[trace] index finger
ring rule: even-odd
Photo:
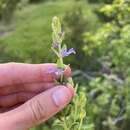
[[[52,74],[47,73],[48,69],[49,68],[51,67],[52,69],[57,67],[57,65],[52,63],[40,64],[31,64],[15,63],[9,63],[5,64],[0,64],[0,87],[12,85],[23,84],[27,83],[44,82],[53,82],[54,79],[58,79],[61,77],[59,76],[58,76],[52,73]],[[65,77],[69,77],[71,74],[71,69],[67,66],[64,72]]]

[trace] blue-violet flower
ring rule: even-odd
[[[62,49],[61,53],[62,57],[66,57],[72,54],[76,54],[75,50],[72,48],[68,50],[66,49]]]
[[[58,76],[58,75],[62,75],[64,72],[65,71],[61,68],[54,68],[56,69],[49,67],[47,71],[48,74],[52,74],[53,73]]]

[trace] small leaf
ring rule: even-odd
[[[81,119],[85,118],[86,114],[86,112],[83,108],[80,114],[80,119]]]
[[[130,6],[128,9],[129,13],[130,11]]]
[[[67,51],[67,45],[65,43],[62,47],[62,51],[63,50]]]
[[[70,77],[67,79],[69,84],[73,86],[74,86],[74,83],[72,78]]]
[[[53,47],[51,47],[52,51],[58,56],[56,57],[60,57],[58,51],[57,53],[57,49],[56,51]]]
[[[64,112],[65,116],[68,116],[71,112],[71,105],[68,105],[66,109],[65,110],[65,114]]]

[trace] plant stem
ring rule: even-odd
[[[63,57],[62,59],[61,50],[61,43],[59,46],[59,53],[60,57],[59,58],[61,66],[61,68],[64,68]]]
[[[83,118],[81,118],[78,130],[82,130],[81,129],[83,122]]]
[[[66,119],[64,117],[64,130],[69,130],[66,122]]]
[[[64,65],[63,60],[61,53],[61,43],[59,46],[59,53],[60,57],[59,58],[61,67],[60,65],[60,67],[64,69]],[[62,84],[63,79],[63,75],[61,75],[60,81]]]
[[[74,123],[76,121],[77,109],[78,105],[77,107],[77,102],[74,107],[75,107],[74,118]]]

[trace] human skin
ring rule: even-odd
[[[47,71],[48,67],[55,68],[56,68],[56,64],[34,64],[12,63],[7,63],[5,64],[0,64],[0,130],[26,130],[39,124],[46,121],[58,112],[62,110],[72,99],[74,92],[73,88],[70,86],[56,85],[54,81],[54,79],[58,79],[57,80],[61,77],[54,74],[48,74]],[[65,72],[64,70],[64,75],[67,79],[67,77],[71,76],[71,71],[69,67],[66,67]]]

